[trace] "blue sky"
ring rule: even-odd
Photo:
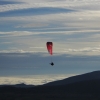
[[[12,84],[21,83],[23,82],[27,84],[40,84],[51,81],[65,78],[71,76],[88,72],[92,71],[99,70],[100,62],[100,8],[100,4],[99,0],[43,0],[0,0],[0,81],[1,79],[0,84]],[[52,58],[55,64],[55,66],[53,67],[49,65],[51,59],[47,51],[46,46],[46,42],[48,41],[52,41],[54,45],[53,48],[53,56]]]

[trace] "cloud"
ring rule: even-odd
[[[0,49],[0,52],[3,53],[35,53],[45,53],[47,52],[45,43],[48,41],[53,41],[54,45],[53,49],[54,53],[66,54],[89,55],[99,55],[100,49],[99,43],[100,37],[98,33],[99,33],[99,30],[85,30],[67,31],[67,30],[63,32],[64,31],[59,31],[59,33],[57,29],[56,30],[56,31],[43,32],[39,32],[21,31],[6,32],[2,32],[0,33],[0,37],[5,39],[5,37],[9,39],[7,40],[2,40],[2,42],[0,44],[3,48],[3,46],[8,46],[7,49]],[[53,30],[52,27],[51,30]],[[62,38],[63,40],[60,39]],[[48,31],[48,28],[47,29]],[[40,41],[42,42],[39,42]]]
[[[100,14],[99,15],[99,11],[85,11],[87,12],[82,11],[84,12],[80,12],[66,13],[61,13],[46,15],[42,15],[28,16],[26,13],[26,16],[7,17],[8,16],[4,17],[1,17],[0,19],[1,23],[0,26],[2,27],[6,25],[6,27],[4,29],[6,28],[7,31],[7,28],[12,30],[12,29],[17,30],[33,30],[33,31],[37,29],[38,30],[42,29],[41,28],[45,29],[50,28],[48,29],[53,28],[61,30],[59,29],[64,28],[62,29],[66,28],[64,29],[69,30],[75,29],[73,30],[76,31],[76,29],[84,28],[84,30],[92,30],[98,28],[99,30],[99,25],[100,23],[98,22]],[[81,21],[80,19],[81,17]]]
[[[31,8],[16,10],[7,11],[3,12],[0,12],[0,17],[5,17],[14,16],[24,16],[29,15],[27,16],[34,15],[38,15],[51,14],[61,13],[65,13],[74,12],[74,10],[70,9],[61,8],[53,7],[40,7],[42,8],[38,7],[40,8]],[[8,16],[6,16],[6,15],[7,15]]]
[[[10,1],[4,0],[0,0],[0,5],[4,5],[13,4],[20,4],[22,2]]]
[[[32,48],[39,48],[37,49],[41,48],[45,48],[43,47],[29,47]]]
[[[68,52],[100,52],[100,47],[85,47],[87,48],[77,49],[68,49],[64,51]]]
[[[1,42],[0,44],[11,44],[13,42]]]
[[[99,1],[97,0],[96,1],[92,0],[91,1],[87,0],[72,0],[74,1],[66,0],[68,1],[64,0],[60,1],[61,0],[53,0],[55,1],[47,0],[40,0],[34,1],[30,0],[26,1],[28,0],[16,0],[16,2],[24,2],[21,4],[15,4],[3,5],[0,7],[0,11],[2,12],[7,11],[14,10],[18,9],[16,10],[21,9],[35,8],[38,7],[36,8],[47,7],[56,7],[60,8],[58,7],[65,8],[79,9],[84,10],[82,9],[86,10],[89,9],[87,10],[91,10],[92,7],[92,10],[96,9],[96,10],[100,8],[99,3]],[[10,1],[7,2],[14,2],[10,0]]]
[[[46,53],[47,51],[43,49],[42,51],[41,48],[42,47],[34,47],[34,50],[28,50],[16,49],[12,49],[4,50],[0,50],[0,53]],[[32,49],[32,48],[31,47],[31,49]]]
[[[26,4],[10,4],[8,5],[4,5],[0,6],[0,12],[4,12],[16,10],[21,9],[23,9],[32,8],[30,7]]]
[[[36,51],[27,51],[16,49],[12,49],[10,50],[0,50],[0,53],[28,53],[31,52],[29,53],[33,52],[34,53]]]
[[[67,54],[65,53],[72,54],[88,54],[90,55],[99,54],[99,49],[97,49],[100,41],[100,38],[99,34],[100,30],[99,28],[100,24],[98,20],[99,20],[100,14],[99,7],[99,1],[97,0],[96,1],[90,0],[92,1],[84,0],[72,0],[74,1],[66,0],[61,1],[59,0],[39,0],[35,1],[29,0],[30,1],[25,0],[17,1],[19,2],[23,2],[25,3],[17,4],[0,5],[0,16],[1,14],[0,21],[0,28],[1,32],[0,33],[0,48],[0,52],[18,52],[22,53],[29,52],[46,52],[45,45],[46,41],[53,41],[54,43],[54,49],[53,49],[55,53],[62,53]],[[4,16],[5,13],[6,17],[1,17]],[[87,8],[85,10],[85,7],[89,7]],[[12,0],[9,2],[13,2]],[[22,15],[20,14],[24,14],[24,16]],[[90,8],[93,7],[93,9]],[[13,48],[16,47],[16,49]],[[16,0],[14,1],[17,2]],[[95,10],[98,9],[97,11]]]
[[[59,75],[55,74],[56,75],[35,75],[31,76],[33,75],[23,76],[17,76],[13,77],[15,76],[11,77],[13,76],[4,77],[0,76],[0,84],[17,84],[24,83],[28,85],[29,84],[35,85],[39,85],[47,83],[53,81],[59,80],[72,76],[76,75],[74,74],[63,74]]]
[[[27,24],[24,24],[16,26],[15,28],[39,28],[40,26],[40,28],[48,26],[48,24],[44,23],[45,24],[41,23],[31,23]]]
[[[77,38],[77,34],[78,36],[79,34],[78,38],[80,36],[81,38],[81,34],[84,39],[83,35],[84,36],[86,36],[85,39],[87,36],[87,39],[89,35],[91,39],[92,38],[94,37],[95,38],[99,38],[99,34],[98,34],[100,31],[99,29],[91,29],[77,28],[76,26],[75,30],[73,29],[69,30],[65,28],[67,27],[56,27],[54,28],[46,28],[34,29],[30,31],[16,31],[4,32],[0,32],[0,37],[7,37],[14,36],[12,37],[21,36],[25,36],[38,35],[36,36],[42,35],[46,35],[47,34],[52,36],[53,35],[57,35],[55,36],[59,35],[66,36],[64,35],[68,36],[66,35],[71,36],[76,35],[76,37],[73,38]],[[25,28],[26,27],[28,26],[21,26]],[[37,27],[35,25],[32,27]],[[21,27],[20,25],[19,27]]]
[[[24,31],[13,31],[11,32],[0,32],[0,36],[1,35],[0,37],[5,37],[16,36],[25,36],[32,35],[41,34],[37,32]]]

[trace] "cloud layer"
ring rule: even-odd
[[[99,45],[100,39],[100,31],[99,27],[100,25],[99,21],[100,17],[100,5],[99,0],[71,0],[73,1],[67,0],[61,0],[63,1],[57,0],[39,0],[35,1],[29,0],[23,0],[19,1],[15,0],[16,1],[8,0],[3,0],[5,1],[0,1],[1,4],[0,7],[0,51],[1,53],[6,52],[6,53],[17,52],[23,53],[26,52],[46,52],[46,48],[45,44],[48,40],[54,42],[54,52],[57,53],[70,54],[93,55],[99,55],[99,49],[100,43]]]
[[[5,84],[10,84],[8,85],[15,84],[19,84],[24,83],[28,85],[30,84],[33,85],[38,85],[45,84],[49,82],[59,80],[72,76],[75,76],[70,74],[66,75],[68,74],[65,75],[61,74],[63,75],[58,75],[54,74],[56,75],[41,75],[27,76],[17,76],[13,77],[15,76],[11,77],[12,76],[6,77],[0,77],[0,85]]]

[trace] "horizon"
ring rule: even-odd
[[[47,76],[47,80],[43,80],[39,83],[36,83],[33,81],[34,84],[30,83],[25,82],[27,83],[24,82],[26,81],[21,81],[25,79],[22,79],[27,77],[21,76],[19,79],[21,80],[20,84],[19,82],[7,84],[8,83],[3,84],[5,83],[1,84],[0,85],[0,86],[5,85],[3,86],[8,85],[8,86],[11,85],[28,85],[26,86],[30,85],[35,86],[46,85],[44,84],[48,85],[48,83],[52,85],[54,84],[55,86],[55,82],[57,84],[58,82],[58,84],[64,80],[65,83],[65,80],[70,80],[71,78],[71,81],[66,81],[65,85],[66,84],[67,85],[68,84],[80,82],[84,81],[88,81],[92,79],[93,80],[100,79],[100,77],[97,76],[98,72],[99,72],[100,75],[100,70],[96,70],[98,71],[93,71],[89,72],[76,75],[70,75],[66,77],[61,78],[62,79],[58,78],[57,80],[57,76],[56,78],[55,76],[56,80],[51,80],[49,79],[48,81],[48,78],[51,78]],[[19,77],[9,77],[9,79],[13,79],[12,78],[14,79],[15,78],[15,80]],[[77,78],[78,76],[78,80],[75,80],[75,78]],[[29,80],[29,76],[27,79]],[[2,79],[1,76],[0,79]],[[7,77],[2,77],[5,78]],[[61,77],[61,75],[59,76]],[[83,77],[84,75],[84,79]]]

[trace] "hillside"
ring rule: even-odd
[[[5,84],[7,85],[0,85],[0,87],[14,87],[21,88],[25,88],[34,87],[36,85],[27,85],[23,83],[20,84],[10,85]]]
[[[73,76],[65,79],[52,82],[50,82],[46,84],[43,85],[47,86],[46,85],[50,86],[55,85],[65,85],[77,82],[86,81],[87,79],[87,81],[91,80],[100,79],[100,71],[95,71],[93,72],[87,73],[80,75]]]
[[[97,77],[100,73],[99,71],[94,71],[96,72],[87,73],[85,74],[72,77],[71,78],[72,79],[73,77],[73,80],[80,78],[79,79],[77,82],[75,81],[69,84],[65,84],[63,83],[66,80],[68,81],[70,78],[66,79],[64,80],[56,81],[56,83],[57,84],[59,84],[60,81],[62,83],[64,84],[63,85],[60,84],[60,85],[55,85],[55,84],[49,85],[44,85],[32,87],[25,88],[17,87],[8,86],[0,87],[0,100],[100,100],[100,81],[99,76],[97,79],[96,75]],[[79,81],[82,77],[84,80]],[[87,79],[86,77],[87,75],[88,77]],[[51,82],[54,83],[55,83],[55,82]],[[52,83],[47,83],[50,84]],[[84,79],[86,78],[86,80]]]

